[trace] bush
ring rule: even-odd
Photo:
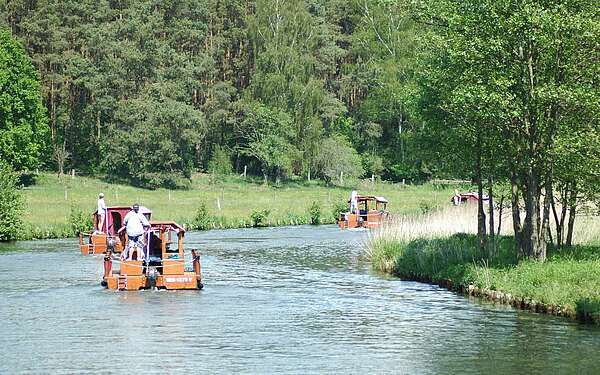
[[[297,214],[292,212],[288,212],[285,216],[283,220],[284,225],[285,224],[292,225],[297,225],[306,224],[308,221],[306,216]]]
[[[10,166],[0,160],[0,241],[12,240],[17,238],[22,224],[21,218],[23,210],[23,200],[21,195],[16,188],[17,181],[17,177]]]
[[[92,217],[88,214],[84,213],[79,207],[72,206],[70,212],[68,220],[72,233],[70,234],[78,234],[84,232],[91,231],[93,227]]]
[[[205,202],[202,202],[197,210],[193,221],[193,225],[194,229],[201,230],[207,230],[211,228],[214,221],[214,219],[209,213]]]
[[[431,203],[424,201],[420,201],[419,204],[419,209],[421,213],[422,214],[426,214],[432,211],[433,209],[433,205],[432,207]]]
[[[270,210],[266,209],[265,210],[261,210],[253,211],[250,216],[253,228],[254,227],[263,227],[267,226],[268,222],[267,220],[270,213]]]
[[[321,209],[320,205],[317,201],[313,201],[309,208],[309,212],[310,222],[313,225],[317,225],[321,223]]]
[[[32,172],[25,172],[21,171],[23,172],[18,173],[17,184],[19,186],[30,186],[35,185],[38,175]]]
[[[332,204],[332,211],[333,219],[337,221],[340,215],[340,213],[347,212],[349,209],[349,205],[346,198],[344,198],[340,197],[337,201]]]

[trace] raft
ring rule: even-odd
[[[369,229],[379,227],[389,216],[389,212],[386,210],[388,201],[384,197],[378,196],[359,196],[356,197],[358,205],[358,212],[346,212],[340,213],[337,222],[340,229],[355,229],[362,228]]]
[[[144,244],[137,244],[125,245],[124,252],[120,258],[115,258],[112,251],[107,251],[104,260],[104,276],[101,284],[107,288],[118,291],[134,291],[146,289],[167,289],[171,290],[184,289],[203,289],[200,256],[195,250],[191,250],[191,268],[187,270],[184,256],[183,241],[185,230],[175,222],[169,221],[150,221],[151,226],[145,235]]]

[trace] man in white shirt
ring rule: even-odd
[[[354,213],[359,214],[358,203],[358,195],[357,191],[353,190],[351,193],[350,206],[350,213]]]
[[[97,204],[97,209],[98,221],[97,230],[99,233],[103,233],[106,213],[106,207],[104,199],[104,195],[103,193],[99,193]]]
[[[136,243],[141,248],[138,242],[139,242],[140,238],[150,226],[150,224],[146,218],[142,213],[139,213],[139,204],[134,204],[131,211],[125,216],[124,221],[125,226],[128,239],[127,251],[122,252],[125,253],[129,253],[128,249]],[[140,258],[140,254],[138,254],[138,258]]]

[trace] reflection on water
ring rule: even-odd
[[[81,257],[75,240],[24,242],[0,245],[0,373],[179,373],[184,372],[241,373],[414,373],[423,374],[470,373],[600,373],[600,329],[557,318],[523,312],[458,296],[434,286],[382,277],[371,273],[367,262],[361,255],[365,232],[343,232],[332,226],[214,231],[187,234],[186,247],[201,249],[205,284],[204,291],[171,291],[117,292],[105,290],[99,284],[102,272],[102,257]]]

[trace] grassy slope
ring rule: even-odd
[[[351,187],[327,187],[319,182],[306,183],[302,181],[286,183],[278,187],[232,177],[218,184],[211,184],[208,175],[199,175],[194,177],[190,190],[169,191],[164,189],[146,190],[124,185],[112,184],[93,178],[81,177],[64,177],[60,179],[54,174],[40,174],[36,185],[24,189],[27,207],[24,219],[30,231],[46,232],[35,237],[58,237],[68,234],[68,217],[72,206],[87,212],[94,212],[98,192],[105,192],[107,205],[130,205],[137,202],[150,208],[153,212],[154,218],[159,220],[172,219],[182,223],[190,223],[202,201],[206,204],[209,214],[221,217],[220,223],[226,227],[239,227],[249,225],[251,212],[268,208],[271,212],[268,219],[270,225],[296,224],[306,222],[308,215],[308,208],[314,200],[321,204],[323,222],[334,222],[331,212],[333,203],[348,197]],[[445,204],[453,192],[449,189],[437,189],[432,186],[409,186],[363,182],[357,187],[360,193],[383,195],[390,201],[389,209],[393,213],[410,213],[417,212],[424,206],[433,207]],[[217,199],[219,199],[221,210],[217,209]]]
[[[486,257],[477,250],[475,235],[459,234],[444,238],[421,239],[403,243],[396,241],[387,241],[381,238],[371,243],[374,267],[407,278],[425,279],[435,281],[452,280],[455,286],[473,284],[479,288],[495,290],[510,294],[515,297],[531,299],[547,305],[559,306],[564,311],[571,311],[577,314],[600,322],[600,244],[575,247],[558,251],[550,251],[548,261],[544,263],[529,261],[516,262],[512,237],[503,237],[499,240],[497,253],[491,262],[485,261]]]

